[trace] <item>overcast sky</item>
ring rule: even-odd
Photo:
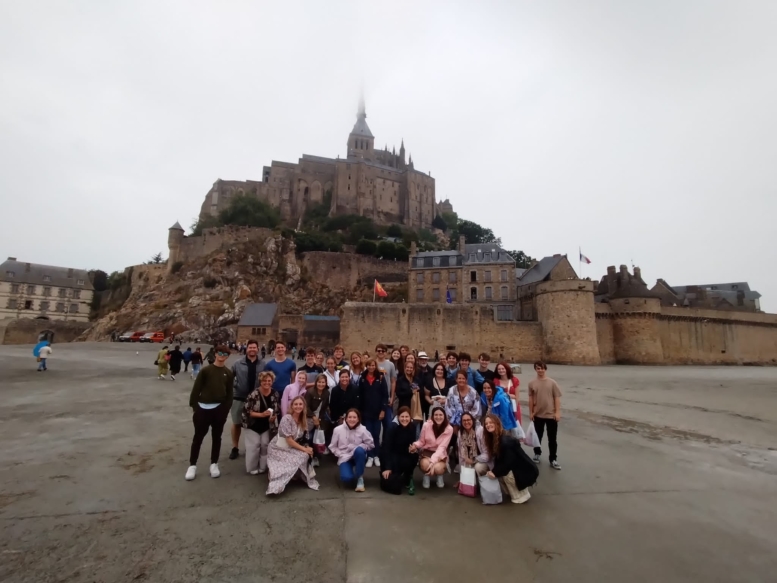
[[[777,231],[774,226],[777,198],[777,2],[693,0],[609,1],[402,2],[114,1],[4,1],[0,3],[0,209],[0,254],[33,262],[114,271],[166,251],[167,229],[177,220],[188,229],[215,179],[259,179],[270,160],[296,161],[303,153],[343,157],[362,89],[376,146],[406,144],[417,169],[433,173],[438,199],[449,198],[459,215],[493,229],[507,248],[521,249],[534,257],[567,252],[576,268],[578,245],[593,262],[582,274],[599,278],[610,264],[638,264],[650,286],[659,276],[676,285],[744,280],[763,294],[762,307],[777,312]]]

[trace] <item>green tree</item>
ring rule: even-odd
[[[157,264],[158,264],[162,263],[163,259],[162,253],[160,252],[153,256],[152,257],[150,263]]]
[[[296,253],[299,254],[309,251],[327,251],[342,252],[342,243],[338,238],[325,233],[314,231],[309,232],[296,232],[294,238],[296,249]]]
[[[535,259],[527,255],[522,251],[511,250],[506,252],[510,255],[515,259],[516,263],[516,267],[527,269]]]
[[[399,238],[403,236],[402,230],[400,226],[396,224],[393,224],[388,227],[386,234],[389,237]]]
[[[227,225],[234,225],[269,228],[275,228],[281,221],[279,210],[265,202],[260,200],[254,196],[243,194],[239,194],[231,199],[229,205],[219,213],[219,219],[222,224]]]
[[[377,244],[373,241],[365,239],[360,239],[356,246],[356,253],[364,255],[374,255],[377,250]]]
[[[457,227],[458,235],[464,235],[466,243],[470,244],[493,243],[501,246],[501,242],[500,238],[496,237],[491,229],[486,228],[474,222],[466,220],[459,220]]]
[[[88,273],[94,289],[96,292],[105,291],[108,287],[108,277],[107,273],[101,270],[97,269],[98,270],[90,270]]]
[[[375,240],[379,236],[375,225],[369,218],[368,220],[355,223],[348,230],[346,237],[346,241],[351,244],[357,244],[359,240],[366,239]]]
[[[444,218],[440,215],[436,215],[432,222],[432,226],[443,231],[443,232],[447,231],[448,225]]]
[[[375,255],[380,258],[385,259],[394,259],[396,255],[396,245],[389,241],[380,241],[377,246]]]
[[[407,261],[409,257],[409,249],[403,245],[400,244],[395,246],[394,259],[401,261]]]
[[[218,217],[210,215],[206,215],[203,219],[198,218],[193,221],[190,226],[190,232],[191,236],[198,236],[202,235],[204,229],[223,226]]]

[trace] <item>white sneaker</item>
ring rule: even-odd
[[[510,500],[514,503],[518,504],[522,504],[528,501],[531,497],[530,493],[528,488],[518,492],[520,493],[517,498]]]
[[[428,489],[430,488],[430,478],[428,475],[424,475],[423,478],[422,484],[423,488]]]
[[[438,488],[445,488],[443,476],[442,475],[438,475],[437,478],[436,484]]]
[[[358,478],[357,485],[355,489],[356,492],[363,492],[365,491],[365,487],[363,477],[359,477],[361,478]]]
[[[267,470],[267,468],[262,469],[261,467],[258,471],[259,474],[264,474]]]
[[[323,455],[330,455],[331,453],[331,452],[328,447],[324,450]]]
[[[555,460],[554,460],[550,462],[550,464],[552,468],[557,470],[561,470],[561,467],[559,463]]]
[[[171,380],[174,381],[175,381],[175,376],[173,375],[171,375]]]
[[[213,478],[218,478],[220,475],[220,471],[217,463],[214,463],[210,465],[210,476]]]
[[[312,466],[315,467],[319,467],[320,463],[318,459],[317,458],[313,458],[312,462]]]
[[[193,465],[189,466],[185,475],[185,479],[188,481],[194,480],[196,476],[196,465]]]
[[[159,375],[159,380],[165,380],[165,376],[163,375]]]
[[[259,474],[259,470],[258,469],[256,470],[252,470],[248,473],[251,475],[257,475]]]
[[[380,459],[377,457],[375,457],[374,460],[374,464],[376,467],[380,467],[381,463],[380,464]]]
[[[373,467],[374,462],[373,459],[374,458],[367,458],[366,463],[366,467],[369,468]]]

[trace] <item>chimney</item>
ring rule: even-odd
[[[28,273],[31,271],[31,265],[30,263],[26,263],[25,266],[25,272]]]
[[[73,278],[74,269],[73,268],[69,268],[68,271],[68,278]]]
[[[623,276],[627,276],[628,274],[628,270],[626,265],[620,265],[620,274]]]
[[[558,258],[561,257],[561,254],[554,254],[553,256],[554,258]]]
[[[608,266],[607,271],[607,291],[608,295],[615,293],[616,289],[616,270],[615,266]]]
[[[634,267],[634,277],[639,280],[641,280],[641,268],[639,267]]]
[[[616,274],[616,270],[615,266],[609,266],[607,269],[608,276],[609,275],[614,275]]]
[[[459,251],[462,255],[466,255],[466,248],[465,246],[466,244],[464,235],[460,235],[459,240]]]
[[[7,260],[12,261],[17,261],[17,258],[15,257],[10,257],[10,255],[7,259]]]
[[[410,256],[415,256],[417,253],[417,243],[414,241],[411,242],[410,252]]]

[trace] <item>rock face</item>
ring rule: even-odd
[[[175,274],[165,274],[160,270],[135,269],[132,276],[130,293],[125,303],[117,310],[98,320],[80,339],[85,340],[105,340],[114,332],[121,333],[138,330],[174,333],[184,341],[225,341],[234,339],[234,328],[247,305],[256,302],[279,303],[283,313],[332,315],[338,313],[343,302],[369,299],[371,291],[363,286],[355,286],[348,291],[330,289],[324,281],[312,281],[306,277],[297,261],[293,242],[279,236],[268,236],[264,241],[242,243],[183,265]]]

